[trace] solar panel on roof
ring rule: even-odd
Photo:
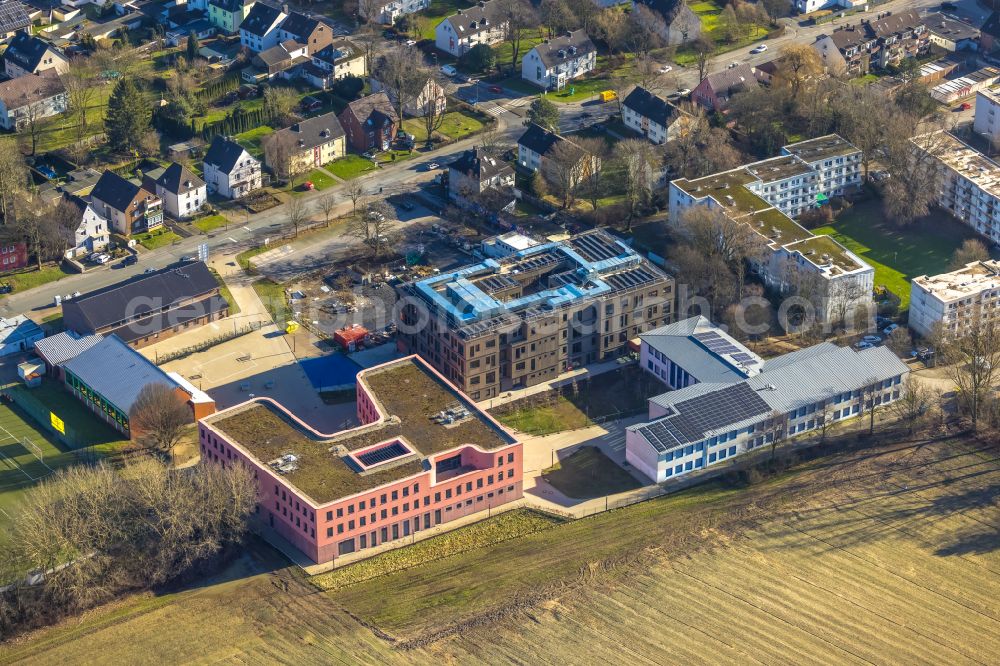
[[[355,457],[366,467],[370,467],[408,454],[409,452],[400,442],[395,442],[387,446],[360,454]]]
[[[745,353],[738,353],[733,355],[733,359],[740,362],[746,363],[755,361],[755,359],[752,355]]]

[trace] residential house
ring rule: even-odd
[[[697,40],[701,35],[702,27],[700,19],[688,5],[685,0],[633,0],[633,5],[641,4],[663,20],[656,28],[661,37],[668,46],[676,46]]]
[[[197,214],[201,206],[207,203],[207,190],[206,183],[189,169],[181,164],[175,162],[165,169],[161,168],[145,174],[143,180],[145,188],[156,193],[162,200],[165,211],[175,219],[184,219]]]
[[[6,43],[18,34],[24,34],[28,32],[32,24],[32,20],[28,15],[25,5],[18,0],[0,0],[0,43]]]
[[[505,40],[507,21],[500,18],[500,8],[494,0],[481,0],[478,4],[466,9],[461,9],[455,14],[441,21],[435,28],[435,44],[437,48],[456,57],[461,56],[478,44],[493,45]]]
[[[59,77],[49,70],[45,75],[28,74],[0,82],[0,126],[7,130],[18,130],[30,123],[65,112],[67,108],[66,90]]]
[[[471,201],[477,196],[489,190],[514,186],[514,170],[508,163],[485,152],[482,148],[475,147],[463,152],[461,156],[449,164],[448,192],[449,198],[460,203]]]
[[[66,328],[82,335],[96,334],[117,336],[125,342],[137,348],[166,339],[179,332],[190,330],[225,317],[230,313],[228,303],[220,294],[219,282],[203,262],[193,261],[138,275],[124,281],[63,301],[62,305],[63,319]]]
[[[360,16],[370,23],[376,23],[386,25],[392,25],[398,17],[408,14],[412,14],[430,7],[430,0],[379,0],[375,2],[361,2],[358,7]]]
[[[293,40],[306,46],[307,55],[313,55],[332,43],[334,37],[332,28],[317,18],[308,16],[293,10],[281,23],[278,29],[280,41]]]
[[[66,200],[76,206],[80,213],[80,219],[74,231],[73,246],[67,249],[64,255],[67,258],[82,258],[96,251],[104,249],[110,240],[110,229],[107,219],[98,213],[94,205],[70,195]]]
[[[816,11],[825,10],[850,9],[868,4],[869,0],[794,0],[793,4],[795,11],[801,14],[808,14]]]
[[[678,121],[686,115],[679,108],[662,98],[641,87],[635,87],[622,102],[622,118],[625,126],[645,136],[654,144],[662,144],[674,138],[679,125]]]
[[[240,44],[255,53],[266,50],[278,45],[283,40],[279,35],[279,25],[287,18],[287,14],[281,8],[261,2],[256,2],[239,26]]]
[[[966,335],[973,327],[982,324],[1000,326],[1000,260],[973,261],[956,270],[935,276],[922,276],[912,279],[908,325],[911,331],[920,336],[930,338],[938,335],[949,337]]]
[[[244,69],[241,73],[242,80],[248,83],[261,83],[277,77],[286,78],[292,78],[294,68],[311,62],[307,54],[307,46],[292,40],[287,40],[273,47],[256,54],[251,61],[251,66]]]
[[[242,147],[232,139],[220,136],[215,136],[206,154],[203,163],[203,172],[208,191],[230,199],[238,199],[262,187],[261,163]]]
[[[710,111],[723,111],[727,107],[731,97],[739,93],[760,86],[752,66],[746,63],[740,63],[736,66],[708,75],[692,92],[691,97],[693,101]]]
[[[978,51],[980,36],[980,30],[972,25],[951,16],[941,13],[932,13],[923,17],[922,21],[927,30],[929,39],[931,43],[949,52],[964,51]]]
[[[360,152],[371,150],[388,150],[398,131],[400,120],[388,96],[385,92],[371,94],[351,102],[338,117],[346,134],[347,144],[351,149]]]
[[[518,140],[518,165],[523,168],[532,172],[539,171],[548,179],[552,179],[552,171],[547,158],[551,153],[557,144],[566,144],[575,147],[571,139],[544,129],[536,124],[530,124],[527,129]],[[571,186],[574,186],[594,170],[601,169],[601,163],[599,158],[595,156],[587,157],[583,151],[579,149],[579,160],[572,170]]]
[[[831,424],[854,419],[902,399],[910,369],[888,347],[875,347],[859,351],[825,342],[765,361],[758,372],[747,378],[708,383],[696,383],[649,399],[649,422],[626,427],[625,440],[626,459],[633,468],[657,483],[688,476],[754,450],[805,434],[825,432]],[[688,362],[701,362],[713,353],[708,349],[693,352],[703,359],[687,358]]]
[[[331,162],[345,155],[345,132],[334,111],[326,114],[303,120],[291,126],[278,131],[266,138],[268,145],[280,145],[284,149],[268,151],[266,159],[268,167],[292,174],[298,174]],[[272,160],[287,160],[288,165],[275,165]]]
[[[596,48],[582,28],[545,41],[533,47],[522,59],[522,78],[546,90],[562,90],[568,83],[593,71],[596,66]]]
[[[245,466],[257,485],[258,504],[254,512],[279,541],[299,550],[305,560],[338,567],[395,546],[410,543],[418,532],[441,532],[487,516],[523,496],[523,445],[490,415],[419,357],[412,356],[362,370],[357,376],[357,415],[361,425],[330,434],[321,434],[272,399],[256,398],[200,421],[198,438],[202,463]]]
[[[844,73],[851,76],[860,76],[866,74],[872,69],[882,69],[896,65],[905,58],[914,58],[928,53],[930,43],[929,32],[917,11],[905,11],[896,13],[888,12],[880,15],[874,20],[863,20],[858,24],[839,27],[831,33],[818,36],[813,45],[830,73]]]
[[[317,52],[312,54],[312,64],[323,73],[315,75],[320,79],[314,82],[315,87],[325,88],[330,86],[335,80],[350,76],[362,77],[367,76],[366,59],[362,50],[347,38],[338,38],[333,42]]]
[[[125,235],[145,232],[160,227],[163,223],[163,211],[162,200],[157,197],[154,192],[111,171],[106,169],[90,193],[92,205],[98,214],[108,220],[110,227],[114,232]]]
[[[141,433],[133,433],[130,428],[131,411],[141,391],[149,384],[161,384],[170,388],[189,408],[191,423],[215,413],[215,401],[176,372],[166,372],[114,335],[109,335],[93,344],[78,345],[84,348],[71,358],[60,363],[59,370],[70,393],[100,418],[130,438]]]
[[[831,237],[813,234],[792,219],[860,186],[861,182],[861,151],[837,135],[828,135],[785,146],[779,156],[701,178],[672,180],[669,185],[669,220],[681,220],[685,210],[692,205],[704,205],[719,211],[731,220],[744,223],[758,234],[765,252],[750,266],[766,285],[779,292],[800,295],[810,299],[816,320],[822,322],[844,321],[870,309],[874,284],[874,269]]]
[[[444,88],[432,77],[428,77],[420,93],[404,102],[403,109],[404,115],[414,117],[424,117],[430,113],[439,116],[445,112],[447,105],[447,100]],[[389,98],[394,107],[398,109],[399,101],[396,96],[394,88],[387,86],[373,76],[369,79],[372,92],[385,92]]]
[[[28,265],[30,256],[28,252],[27,245],[24,241],[5,230],[0,236],[0,273],[6,273],[24,268]]]
[[[13,37],[4,53],[4,65],[7,76],[14,78],[28,73],[39,74],[47,70],[53,70],[58,74],[64,74],[68,69],[68,60],[62,52],[44,40],[26,33],[20,32]]]
[[[243,21],[247,16],[255,3],[255,0],[208,0],[208,13],[209,21],[221,32],[228,34],[237,34]]]

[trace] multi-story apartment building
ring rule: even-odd
[[[200,421],[199,443],[203,462],[227,465],[243,464],[252,469],[258,485],[259,519],[317,563],[328,563],[473,514],[487,515],[487,511],[522,497],[522,444],[419,357],[412,356],[361,371],[357,378],[357,415],[361,426],[331,434],[319,433],[269,398],[256,398]]]
[[[973,128],[975,132],[984,136],[994,145],[1000,145],[1000,86],[992,86],[984,90],[977,90],[976,95]]]
[[[673,313],[674,281],[622,242],[598,229],[562,241],[538,244],[499,259],[494,259],[400,286],[399,291],[404,303],[400,313],[398,347],[405,353],[417,353],[475,400],[490,399],[505,391],[549,381],[573,367],[612,358],[627,350],[628,340],[669,320]]]
[[[95,211],[108,221],[110,227],[117,233],[125,235],[150,231],[162,226],[164,217],[163,202],[153,191],[148,190],[138,183],[126,179],[107,169],[97,182],[90,194],[91,203]]]
[[[909,312],[909,327],[914,333],[926,337],[938,334],[947,337],[962,335],[974,324],[991,322],[1000,327],[1000,260],[974,261],[957,270],[934,276],[920,276],[911,281],[911,298]]]
[[[580,29],[547,40],[533,47],[522,59],[522,78],[546,90],[561,90],[573,80],[589,73],[596,67],[596,48],[587,35],[586,31]]]
[[[936,202],[939,206],[948,210],[960,220],[985,237],[992,243],[1000,243],[1000,165],[946,131],[940,131],[912,138],[912,142],[918,159],[931,159],[937,166],[937,182],[929,185],[937,193]]]
[[[360,14],[366,21],[388,25],[392,25],[396,19],[403,15],[410,14],[426,9],[430,6],[430,0],[380,0],[376,2],[360,2],[358,9]]]
[[[203,164],[203,174],[209,191],[231,199],[238,199],[260,188],[262,184],[261,163],[241,146],[232,139],[216,136],[206,154]]]
[[[866,74],[873,68],[883,69],[891,65],[896,65],[905,58],[914,58],[928,53],[931,43],[928,30],[918,11],[905,11],[897,13],[888,12],[873,20],[862,19],[858,24],[841,26],[829,34],[820,34],[812,45],[829,71],[856,76]]]
[[[458,58],[478,44],[492,45],[499,43],[505,38],[507,22],[500,17],[500,6],[489,0],[481,0],[478,4],[467,9],[461,9],[455,14],[445,19],[435,27],[435,44],[437,48]]]
[[[861,183],[860,151],[837,135],[828,135],[783,147],[781,156],[694,180],[682,179],[671,181],[669,188],[669,218],[679,223],[684,210],[693,205],[705,205],[720,209],[731,219],[744,222],[761,235],[769,253],[753,267],[769,286],[782,292],[807,294],[816,308],[816,317],[822,321],[839,321],[870,305],[874,282],[874,269],[829,236],[812,234],[791,218],[823,204],[831,197],[843,194]]]
[[[654,144],[663,144],[676,137],[677,131],[683,123],[678,122],[687,115],[671,103],[640,86],[636,86],[628,95],[622,103],[622,118],[625,126],[644,135]]]
[[[657,483],[716,465],[759,447],[817,430],[876,410],[901,398],[909,372],[908,367],[886,347],[876,347],[859,351],[826,342],[765,361],[757,372],[744,379],[721,378],[712,382],[694,383],[649,399],[649,422],[626,428],[626,458],[631,465]],[[683,360],[690,364],[698,363],[694,356],[710,354],[708,350],[688,352]]]

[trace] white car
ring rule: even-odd
[[[683,97],[689,95],[691,92],[691,90],[686,88],[681,88],[683,89],[678,89],[676,92],[677,95]]]
[[[435,162],[431,162],[427,164],[427,167],[429,171],[438,169],[441,166],[437,163]]]
[[[440,67],[440,71],[447,76],[451,77],[457,75],[457,69],[453,65],[447,64]]]
[[[879,336],[875,335],[867,335],[862,338],[863,342],[873,345],[880,343],[883,340]]]
[[[673,68],[669,65],[664,65],[659,68],[659,73],[663,74],[671,72]]]
[[[750,51],[750,53],[755,54],[763,53],[764,52],[768,49],[767,45],[761,44]]]
[[[94,258],[94,262],[101,265],[105,264],[109,262],[111,258],[108,254],[101,254]]]
[[[855,344],[855,348],[859,350],[869,349],[874,347],[873,344],[866,342],[862,341]]]
[[[418,43],[414,40],[410,39],[404,42],[405,46],[410,47],[414,46]]]

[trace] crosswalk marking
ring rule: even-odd
[[[506,103],[508,108],[512,107],[516,108],[526,104],[531,100],[528,98],[515,98]]]
[[[488,106],[481,107],[484,112],[493,116],[498,117],[508,110],[500,106],[492,105]]]

